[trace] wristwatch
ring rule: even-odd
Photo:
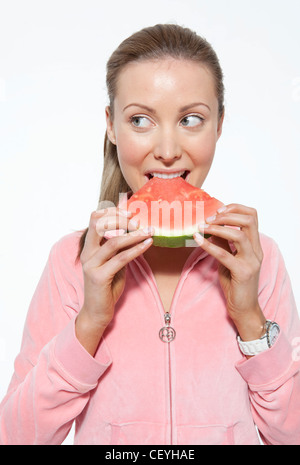
[[[259,339],[251,341],[242,341],[238,335],[237,339],[241,352],[245,355],[251,356],[256,355],[272,347],[278,337],[280,330],[279,326],[277,323],[270,320],[266,320],[265,327],[266,331],[264,335]]]

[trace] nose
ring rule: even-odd
[[[157,139],[155,144],[154,153],[155,158],[169,163],[180,158],[182,153],[181,145],[177,135],[176,135],[175,131],[169,130],[161,130],[157,135]]]

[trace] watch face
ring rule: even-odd
[[[270,345],[273,346],[279,334],[280,330],[278,325],[274,323],[270,329],[269,335]]]

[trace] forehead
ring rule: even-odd
[[[117,84],[116,100],[123,105],[130,103],[130,101],[141,100],[145,103],[145,99],[150,105],[158,104],[164,101],[172,100],[173,102],[177,101],[181,104],[187,100],[197,101],[200,99],[210,100],[210,104],[217,104],[217,100],[213,75],[207,67],[191,60],[164,58],[164,59],[135,62],[130,63],[124,67],[120,74]]]

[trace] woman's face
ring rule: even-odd
[[[155,61],[133,62],[126,66],[119,77],[114,104],[113,120],[108,106],[106,110],[108,138],[117,146],[119,163],[124,177],[133,192],[140,188],[153,176],[171,176],[182,175],[192,185],[201,187],[209,171],[214,155],[217,141],[221,134],[222,124],[218,116],[218,104],[212,75],[206,68],[192,61],[167,58]]]

